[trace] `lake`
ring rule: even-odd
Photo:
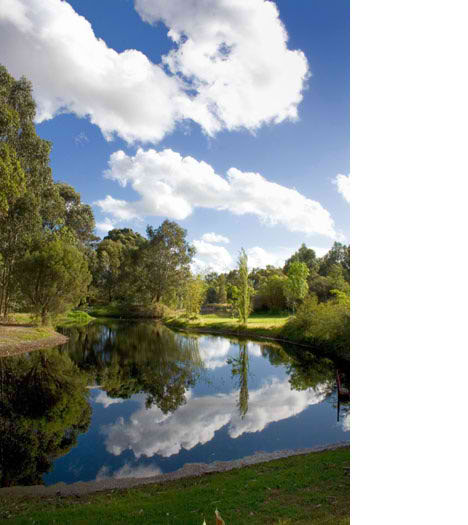
[[[145,477],[173,471],[188,463],[238,459],[256,452],[310,447],[349,441],[349,405],[337,403],[336,371],[331,361],[317,358],[307,351],[307,359],[298,359],[293,347],[261,343],[230,337],[176,333],[157,323],[100,320],[85,327],[62,330],[71,340],[61,347],[0,359],[0,486],[65,483],[108,478]]]

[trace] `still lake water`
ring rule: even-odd
[[[173,471],[187,463],[237,459],[257,452],[300,448],[349,441],[349,406],[341,406],[338,420],[335,368],[328,360],[314,359],[301,364],[289,355],[287,347],[218,336],[178,334],[156,323],[111,321],[95,322],[84,328],[65,330],[71,341],[62,347],[18,356],[0,359],[0,369],[2,384],[0,410],[0,461],[0,486],[85,481],[114,477],[145,477]]]

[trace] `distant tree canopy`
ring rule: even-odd
[[[297,252],[296,252],[288,259],[286,260],[283,271],[287,275],[291,264],[295,262],[299,262],[304,263],[307,267],[310,273],[315,273],[318,269],[319,263],[316,256],[315,251],[311,248],[307,248],[307,246],[303,243]]]
[[[34,123],[36,105],[32,96],[32,84],[25,78],[16,80],[0,65],[0,317],[6,317],[12,309],[31,309],[45,322],[56,313],[85,302],[106,304],[117,302],[129,305],[157,308],[184,308],[192,315],[199,311],[201,302],[230,304],[242,323],[246,323],[252,308],[279,311],[298,308],[309,294],[317,298],[319,303],[336,300],[336,291],[349,295],[350,269],[350,247],[338,242],[321,258],[303,243],[286,261],[283,268],[271,266],[249,269],[246,251],[241,252],[237,268],[223,273],[210,272],[203,276],[192,275],[191,267],[196,248],[187,241],[187,232],[174,221],[164,220],[157,226],[147,225],[145,237],[129,228],[113,229],[101,240],[94,235],[95,221],[91,207],[82,201],[79,193],[66,182],[54,182],[49,162],[51,143],[38,137]]]

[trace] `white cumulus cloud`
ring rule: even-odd
[[[108,232],[109,231],[115,228],[115,223],[108,217],[107,217],[101,222],[96,222],[96,229],[99,231],[107,234]]]
[[[261,0],[136,0],[135,7],[142,19],[150,23],[162,22],[171,30],[167,33],[177,47],[162,59],[173,74],[181,74],[198,93],[188,111],[191,118],[200,123],[210,134],[223,128],[234,129],[242,127],[254,129],[266,122],[280,122],[284,119],[297,119],[297,106],[301,100],[305,82],[309,74],[307,60],[301,51],[289,50],[287,46],[288,35],[279,17],[278,10],[274,2]]]
[[[176,454],[182,449],[189,450],[199,444],[204,444],[213,439],[216,431],[228,424],[228,433],[231,438],[236,438],[247,432],[257,432],[262,430],[270,423],[286,419],[301,412],[311,405],[319,403],[325,399],[328,388],[326,384],[318,386],[316,390],[293,391],[287,379],[281,380],[273,379],[271,383],[267,383],[257,390],[250,391],[248,412],[243,419],[239,414],[237,404],[238,392],[206,396],[195,398],[188,397],[187,403],[178,408],[174,413],[165,415],[156,407],[145,409],[143,401],[140,409],[131,415],[128,421],[120,417],[116,423],[102,427],[102,431],[106,437],[105,444],[107,451],[115,455],[120,455],[126,450],[131,450],[137,459],[143,456],[150,457],[157,454],[166,457]]]
[[[243,172],[235,168],[230,168],[225,178],[217,174],[209,164],[189,156],[184,157],[170,149],[159,151],[139,148],[133,157],[120,150],[110,156],[106,177],[119,182],[124,187],[130,184],[133,190],[140,195],[140,200],[129,202],[115,199],[109,195],[96,203],[104,213],[111,214],[115,219],[122,220],[162,215],[178,220],[185,219],[198,207],[219,210],[225,210],[237,215],[249,214],[257,216],[264,225],[281,225],[293,232],[323,235],[332,238],[336,237],[333,220],[327,210],[318,202],[306,197],[294,189],[269,181],[259,173]]]
[[[209,232],[211,233],[206,233],[202,235],[201,240],[204,241],[212,243],[226,243],[226,244],[230,243],[230,239],[222,235],[217,234],[213,232]]]
[[[198,343],[199,352],[205,367],[212,370],[219,367],[225,366],[228,354],[231,346],[230,341],[226,338],[204,336],[199,338]]]
[[[1,0],[0,5],[0,60],[16,78],[24,75],[32,81],[38,109],[37,122],[41,122],[62,113],[72,113],[80,117],[87,117],[100,128],[108,141],[116,134],[128,142],[158,142],[180,122],[188,118],[198,123],[207,134],[212,135],[223,129],[246,128],[253,131],[263,124],[297,118],[297,109],[309,74],[307,60],[301,51],[288,49],[286,32],[280,20],[275,3],[263,0],[192,0],[136,1],[136,8],[143,20],[151,23],[164,22],[175,48],[156,65],[141,52],[134,49],[117,52],[96,36],[90,23],[64,0]]]
[[[347,176],[342,174],[338,174],[333,181],[333,182],[337,187],[338,191],[349,204],[350,201],[350,175]]]
[[[282,267],[285,261],[288,257],[292,255],[292,250],[282,250],[278,253],[269,251],[257,246],[250,248],[246,251],[248,258],[248,264],[249,268],[264,268],[269,265],[277,267]]]
[[[219,273],[223,273],[233,268],[234,261],[231,255],[225,247],[209,243],[202,240],[194,240],[192,243],[196,250],[196,254],[192,263],[192,271],[195,273],[203,273],[211,271]]]

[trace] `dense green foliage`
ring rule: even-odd
[[[77,436],[88,429],[91,417],[91,409],[87,400],[89,392],[86,387],[86,377],[66,354],[61,353],[57,350],[47,350],[18,357],[0,358],[0,373],[2,388],[2,401],[0,405],[0,486],[41,484],[43,474],[49,471],[54,459],[67,453],[76,443]]]
[[[196,277],[192,277],[188,279],[184,296],[184,305],[187,315],[192,316],[196,316],[200,313],[200,309],[205,299],[207,286],[206,284],[200,276]]]
[[[297,303],[305,298],[308,292],[307,278],[309,274],[309,270],[305,263],[297,261],[293,261],[289,266],[287,273],[287,279],[284,283],[284,292],[288,302],[292,307],[294,312]]]
[[[71,307],[75,306],[86,294],[87,288],[91,280],[86,258],[80,250],[61,236],[54,236],[51,240],[42,243],[32,248],[18,264],[18,274],[20,285],[26,304],[37,316],[41,318],[42,324],[46,324],[50,314],[56,315],[65,312]]]
[[[79,195],[68,185],[54,182],[49,164],[51,144],[37,136],[34,121],[36,109],[32,94],[32,85],[24,78],[17,80],[10,76],[4,67],[0,65],[0,315],[6,318],[13,305],[15,309],[32,306],[38,311],[40,302],[50,314],[60,312],[54,307],[59,303],[73,306],[82,298],[69,296],[61,300],[49,300],[57,291],[57,278],[71,259],[64,254],[74,253],[79,259],[79,264],[66,272],[77,271],[78,291],[86,293],[87,282],[81,287],[82,282],[87,280],[85,264],[75,250],[83,251],[93,238],[94,220],[90,206],[81,203]],[[40,274],[39,266],[49,275],[36,286],[41,290],[32,294],[32,276],[27,284],[24,279],[35,262],[39,265],[34,271],[37,278]],[[56,261],[44,267],[45,260],[60,252],[62,270],[58,271]]]

